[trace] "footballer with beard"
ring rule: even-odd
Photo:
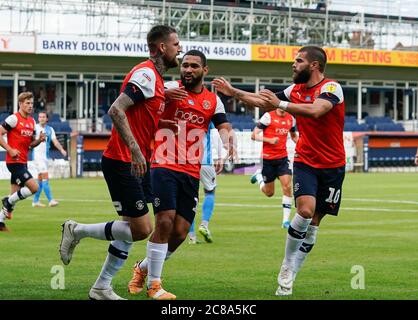
[[[314,46],[305,46],[298,50],[292,67],[294,83],[282,91],[275,93],[265,89],[256,94],[239,90],[233,87],[223,78],[214,79],[212,83],[219,92],[234,97],[244,102],[247,106],[258,107],[266,111],[279,108],[295,116],[299,135],[299,139],[296,146],[293,170],[293,186],[297,212],[291,222],[288,231],[284,259],[278,277],[278,288],[275,295],[291,295],[294,281],[297,273],[315,243],[321,219],[327,214],[337,216],[341,200],[342,186],[345,174],[345,152],[343,140],[344,116],[344,100],[342,88],[335,80],[327,79],[324,73],[327,60],[326,52],[322,48]]]
[[[170,26],[159,25],[151,28],[147,35],[150,58],[134,67],[126,76],[123,82],[120,94],[114,102],[108,112],[113,122],[113,126],[110,138],[102,158],[102,169],[109,191],[115,209],[122,220],[91,224],[82,224],[68,219],[62,226],[62,237],[60,248],[61,259],[66,266],[70,263],[76,245],[84,238],[91,238],[110,241],[107,256],[99,276],[87,295],[93,300],[126,300],[115,293],[111,286],[112,279],[125,263],[133,242],[146,239],[152,231],[152,224],[148,212],[147,203],[152,202],[153,198],[149,180],[148,168],[152,153],[152,142],[158,127],[159,120],[165,109],[165,100],[163,75],[167,70],[178,66],[179,62],[177,56],[181,53],[181,48],[176,30]]]
[[[207,133],[211,121],[219,132],[223,145],[228,149],[231,159],[235,154],[235,142],[232,128],[227,119],[223,103],[217,95],[211,92],[204,86],[203,79],[208,72],[206,57],[203,53],[197,50],[189,50],[184,56],[180,67],[181,81],[165,82],[167,102],[167,107],[161,119],[176,122],[180,130],[171,130],[165,127],[158,131],[155,137],[155,143],[151,166],[151,180],[155,199],[153,205],[155,217],[155,224],[154,231],[147,244],[147,254],[145,258],[135,264],[132,278],[128,285],[128,291],[132,294],[139,294],[146,285],[148,297],[158,300],[170,300],[177,299],[175,295],[161,288],[161,277],[164,261],[170,257],[186,238],[191,225],[194,219],[198,204],[200,171],[203,154],[203,141]],[[183,86],[188,95],[177,94]]]

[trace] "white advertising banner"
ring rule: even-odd
[[[0,35],[0,52],[26,53],[35,53],[35,37],[31,36],[26,36],[4,35]]]
[[[41,35],[37,37],[36,53],[41,54],[79,55],[98,56],[118,56],[141,57],[149,57],[149,51],[145,39],[127,38],[98,38],[57,35]],[[206,55],[208,59],[219,60],[251,61],[251,46],[246,44],[233,44],[183,41],[181,43],[183,52],[193,49],[200,50]]]

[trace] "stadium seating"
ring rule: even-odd
[[[59,114],[55,113],[50,114],[48,115],[49,119],[49,122],[53,122],[58,123],[56,122],[61,122],[61,118]]]
[[[363,123],[364,124],[359,124],[356,122],[345,122],[344,127],[344,131],[346,131],[351,132],[349,131],[356,132],[362,132],[369,131],[369,127],[367,124]]]
[[[11,113],[3,112],[5,113],[1,113],[0,116],[0,122],[3,122],[10,114]]]
[[[72,128],[71,127],[67,121],[61,122],[51,122],[51,120],[48,124],[57,132],[63,132],[67,133],[72,132]]]
[[[105,114],[104,114],[102,119],[104,128],[107,130],[111,130],[112,126],[112,121],[109,115],[107,113]]]
[[[253,119],[253,115],[242,115],[231,113],[227,113],[227,117],[232,126],[235,130],[253,130],[255,123]]]
[[[415,166],[414,162],[415,158],[416,148],[406,147],[408,148],[373,148],[369,149],[369,167],[410,167]]]

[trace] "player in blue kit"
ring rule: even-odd
[[[212,122],[211,122],[204,141],[204,155],[202,159],[202,165],[200,171],[200,181],[203,185],[205,195],[202,207],[202,220],[198,230],[200,234],[204,237],[205,241],[209,243],[214,242],[208,226],[214,210],[215,202],[216,175],[222,171],[224,162],[222,156],[222,141],[220,141],[219,134],[217,136],[219,141],[215,144],[217,152],[217,158],[213,160],[212,155],[211,132],[217,134],[217,130],[211,131],[215,128]],[[194,244],[199,243],[195,231],[195,223],[194,220],[189,231],[189,244]]]
[[[46,112],[40,112],[38,116],[38,124],[36,124],[35,129],[36,138],[39,138],[40,134],[44,132],[45,138],[45,142],[40,143],[38,147],[33,150],[33,159],[38,172],[38,181],[39,187],[33,199],[32,207],[45,207],[46,205],[40,202],[40,196],[43,190],[44,191],[49,203],[50,208],[58,205],[58,201],[53,198],[49,183],[48,170],[48,161],[50,157],[50,153],[51,141],[64,157],[68,156],[67,153],[57,139],[54,129],[51,126],[47,125],[48,120],[48,116]]]

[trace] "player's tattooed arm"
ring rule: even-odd
[[[139,177],[144,175],[147,169],[146,161],[141,151],[139,146],[132,133],[126,114],[126,111],[135,104],[130,97],[122,92],[112,105],[108,112],[108,113],[112,120],[113,124],[119,135],[123,141],[128,147],[131,153],[132,166],[131,167],[131,173],[135,176]]]

